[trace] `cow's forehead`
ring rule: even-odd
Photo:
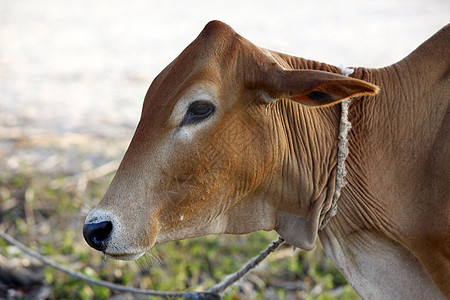
[[[195,85],[199,82],[206,82],[218,86],[223,82],[224,76],[228,77],[230,69],[237,71],[232,67],[238,53],[243,56],[241,44],[242,38],[237,34],[227,25],[218,21],[212,21],[207,25],[196,39],[170,64],[159,74],[150,87],[145,99],[142,114],[143,116],[168,117],[160,113],[175,103],[191,86]]]

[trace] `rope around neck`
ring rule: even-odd
[[[337,159],[337,168],[335,184],[335,189],[330,209],[326,212],[321,224],[319,230],[323,230],[331,218],[335,216],[337,212],[337,202],[341,195],[341,191],[347,183],[345,179],[347,172],[345,164],[345,161],[349,153],[348,142],[348,134],[352,126],[350,121],[348,119],[348,112],[349,106],[351,102],[351,98],[341,101],[341,116],[340,123]],[[341,66],[339,66],[340,71],[343,76],[347,76],[351,75],[355,70]]]

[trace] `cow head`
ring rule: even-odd
[[[279,137],[276,124],[276,99],[284,98],[309,106],[321,106],[330,105],[352,96],[374,93],[375,87],[365,82],[326,72],[302,70],[285,70],[271,56],[269,51],[257,47],[237,34],[225,24],[216,21],[208,24],[196,40],[187,47],[173,62],[160,73],[151,85],[145,98],[140,121],[130,145],[108,190],[96,208],[87,216],[84,231],[85,240],[94,248],[113,258],[129,260],[137,258],[155,244],[209,234],[229,233],[238,234],[256,231],[277,229],[280,206],[277,198],[280,192],[280,178],[283,172],[281,161],[289,146]]]

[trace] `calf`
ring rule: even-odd
[[[112,258],[129,260],[138,258],[155,244],[210,234],[241,234],[261,230],[275,230],[291,245],[310,251],[319,237],[326,253],[360,295],[366,298],[438,299],[450,296],[450,236],[449,165],[450,25],[444,28],[402,61],[382,69],[355,68],[351,77],[343,77],[335,66],[282,54],[255,46],[221,22],[213,21],[208,24],[201,33],[152,83],[145,98],[141,118],[131,143],[111,184],[101,202],[86,218],[84,233],[87,243]],[[349,136],[349,155],[346,162],[348,183],[337,203],[337,213],[325,226],[324,219],[330,219],[336,181],[338,142],[341,107],[335,103],[354,97],[349,110],[349,118],[354,127]]]

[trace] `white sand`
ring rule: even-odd
[[[218,19],[230,24],[236,31],[259,46],[295,55],[339,65],[378,67],[394,63],[408,54],[450,20],[450,0],[406,1],[383,0],[371,1],[337,1],[333,0],[305,1],[198,1],[99,0],[95,1],[81,0],[74,1],[50,0],[0,0],[0,127],[19,130],[22,135],[65,135],[71,133],[91,134],[129,139],[138,121],[143,98],[152,79],[195,38],[209,20]]]

